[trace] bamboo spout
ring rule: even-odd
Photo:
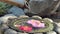
[[[25,6],[27,1],[25,0],[0,0],[2,2],[4,2],[10,4],[23,8],[26,7],[24,8],[29,8]]]

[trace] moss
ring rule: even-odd
[[[6,14],[8,9],[12,7],[12,5],[2,2],[0,2],[0,15]]]

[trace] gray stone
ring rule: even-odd
[[[30,12],[36,14],[38,14],[38,12],[40,16],[40,12],[41,13],[45,14],[46,10],[45,12],[43,12],[46,8],[50,7],[53,3],[53,0],[30,0],[30,8],[31,8]],[[38,7],[37,8],[37,6],[38,6]]]
[[[8,13],[14,14],[14,15],[18,16],[25,15],[24,10],[15,6],[13,6],[9,11],[8,9]]]
[[[18,18],[12,14],[8,14],[0,18],[0,21],[4,21],[2,22],[5,23],[7,22],[9,18]]]
[[[42,33],[33,33],[36,34],[44,34]]]
[[[60,33],[60,28],[56,28],[55,31],[59,33]]]
[[[44,20],[51,21],[49,22],[53,23],[53,20],[49,18],[44,18]]]
[[[7,30],[9,27],[7,25],[3,24],[1,27],[1,30]]]
[[[51,32],[47,32],[47,34],[58,34],[54,31],[49,31]]]
[[[28,9],[24,9],[24,11],[26,14],[29,10]]]
[[[3,21],[0,20],[0,25],[2,25]]]
[[[17,34],[17,32],[11,29],[9,29],[5,31],[4,34]]]
[[[18,34],[27,34],[29,33],[24,33],[18,32]]]
[[[60,23],[55,23],[56,27],[60,28],[58,27],[60,27]]]
[[[32,16],[33,18],[37,18],[42,19],[42,17],[38,16]]]

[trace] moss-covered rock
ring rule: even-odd
[[[52,22],[47,19],[42,19],[39,17],[34,16],[36,17],[28,17],[24,16],[22,17],[20,16],[19,18],[13,19],[9,21],[8,26],[9,26],[14,29],[18,31],[22,31],[20,30],[13,25],[19,24],[22,25],[27,25],[26,22],[27,21],[31,19],[39,20],[40,21],[44,21],[46,27],[44,28],[36,29],[32,28],[34,29],[30,32],[28,33],[32,33],[41,32],[47,32],[52,31],[54,27],[52,23],[50,23]]]

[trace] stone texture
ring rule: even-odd
[[[4,21],[2,22],[5,23],[7,22],[9,18],[18,18],[12,14],[8,14],[0,18],[0,21]]]
[[[32,9],[29,11],[35,14],[41,13],[45,14],[46,11],[43,13],[44,10],[52,5],[53,1],[54,0],[30,0],[30,8]],[[38,6],[38,7],[37,8],[37,6]]]
[[[52,24],[53,22],[53,20],[49,18],[44,18],[44,20],[49,20]]]
[[[0,21],[0,25],[2,25],[3,21]]]
[[[55,31],[59,33],[60,33],[60,28],[56,28]]]
[[[36,34],[44,34],[42,33],[33,33]]]
[[[16,16],[18,16],[25,15],[24,10],[15,6],[13,6],[9,11],[8,9],[8,13],[13,14]]]
[[[42,19],[42,17],[38,16],[31,16],[34,18]]]
[[[28,9],[24,9],[24,11],[26,14],[29,10]]]
[[[22,16],[19,16],[19,18],[29,18],[29,16],[24,15],[20,15]]]
[[[29,34],[27,33],[23,33],[19,32],[16,34]]]
[[[48,32],[46,33],[48,34],[58,34],[56,32],[52,31]]]
[[[7,25],[3,24],[1,27],[1,30],[7,30],[9,27]]]
[[[11,29],[9,29],[5,31],[4,34],[17,34],[17,32]]]
[[[60,12],[60,5],[58,9]]]
[[[60,23],[55,23],[56,27],[60,28],[58,27],[60,27]]]

